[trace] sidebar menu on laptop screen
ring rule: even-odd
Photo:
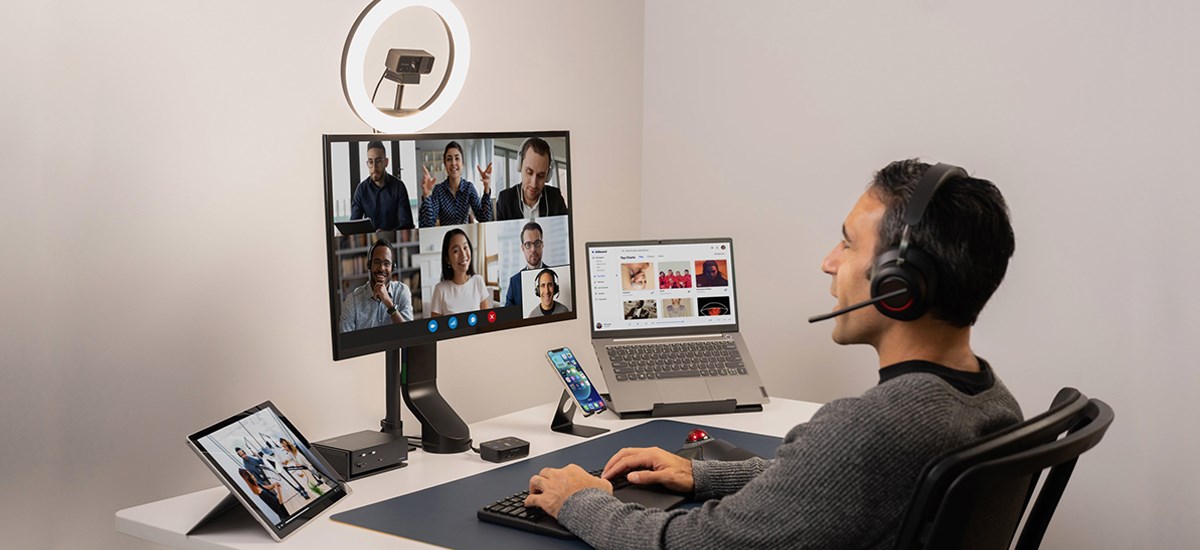
[[[734,325],[736,321],[734,300],[732,255],[728,242],[704,243],[605,246],[589,247],[590,283],[594,327],[597,332],[639,329],[657,329],[683,327]]]

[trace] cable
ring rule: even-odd
[[[371,104],[374,104],[374,97],[379,91],[379,84],[383,84],[383,80],[384,74],[388,74],[388,71],[384,71],[383,74],[379,74],[379,82],[376,83],[376,91],[371,91]]]

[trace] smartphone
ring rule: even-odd
[[[582,410],[585,417],[604,411],[606,407],[604,401],[579,364],[575,355],[568,347],[549,350],[546,355],[567,389]]]

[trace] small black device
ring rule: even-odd
[[[919,319],[932,305],[936,291],[938,270],[935,260],[926,253],[909,245],[909,233],[912,227],[919,223],[935,192],[949,179],[970,177],[962,167],[939,163],[926,170],[915,187],[905,207],[903,221],[905,225],[899,245],[885,250],[877,256],[871,270],[871,299],[842,309],[808,318],[810,323],[826,320],[873,304],[879,312],[890,318],[905,321]]]
[[[497,463],[524,457],[529,456],[529,442],[515,437],[506,437],[499,439],[493,440],[481,443],[479,447],[481,458],[487,461]]]
[[[333,467],[345,479],[354,480],[406,466],[408,447],[407,439],[376,431],[362,431],[316,442],[313,446]]]

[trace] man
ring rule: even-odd
[[[542,228],[537,222],[531,221],[523,226],[521,233],[521,246],[527,265],[511,277],[507,288],[504,306],[517,306],[521,305],[522,288],[521,273],[527,270],[542,269],[546,267],[542,261],[544,245]]]
[[[358,185],[353,194],[351,208],[351,219],[370,218],[376,230],[411,229],[415,227],[407,190],[401,180],[387,172],[388,160],[385,146],[379,141],[370,141],[367,147],[367,165],[370,176]]]
[[[353,290],[343,301],[341,315],[341,332],[348,332],[413,320],[411,291],[404,283],[390,280],[394,265],[394,253],[390,244],[387,240],[380,238],[373,243],[368,252],[370,276],[367,282]]]
[[[482,194],[477,193],[473,183],[465,179],[463,172],[463,149],[457,142],[451,141],[445,147],[443,157],[447,178],[442,182],[435,185],[435,181],[427,168],[423,166],[422,197],[419,207],[421,227],[433,227],[439,225],[458,225],[470,223],[472,212],[477,223],[492,221],[492,207],[490,191],[490,180],[493,168],[490,162],[486,169],[476,166],[482,186]]]
[[[528,318],[540,315],[545,316],[569,312],[569,308],[555,299],[559,291],[556,272],[546,267],[536,277],[536,294],[539,298],[539,304],[532,309],[526,316]]]
[[[908,244],[930,256],[938,267],[939,280],[929,310],[912,321],[890,318],[871,306],[837,315],[832,338],[838,344],[868,344],[878,352],[880,383],[857,398],[839,399],[824,405],[809,421],[790,430],[772,460],[754,459],[738,462],[693,462],[660,449],[623,449],[609,460],[601,477],[593,477],[574,464],[562,469],[547,468],[531,478],[526,505],[540,507],[594,547],[735,548],[892,548],[925,463],[953,449],[1021,420],[1019,405],[987,365],[970,347],[971,325],[1002,279],[1015,245],[1007,210],[1000,192],[988,181],[961,176],[947,181],[934,195],[921,221],[911,228]],[[914,160],[894,162],[880,171],[844,221],[842,241],[826,256],[821,269],[832,277],[831,291],[840,310],[869,299],[873,261],[882,250],[897,246],[907,226],[901,221],[909,195],[929,166]],[[611,496],[611,479],[625,475],[632,484],[659,484],[709,501],[695,510],[665,512],[624,505]]]
[[[718,264],[715,260],[706,260],[702,266],[702,272],[696,276],[696,287],[705,287],[728,286],[728,281],[720,271]]]
[[[235,447],[235,452],[243,461],[243,467],[261,484],[265,485],[271,483],[263,469],[266,464],[261,458],[247,454],[244,450],[239,447]]]
[[[497,220],[515,219],[562,215],[569,213],[561,192],[557,187],[549,187],[545,185],[550,176],[552,153],[550,146],[545,140],[536,137],[527,139],[522,145],[518,157],[521,180],[521,184],[501,191],[498,197],[496,208]]]

